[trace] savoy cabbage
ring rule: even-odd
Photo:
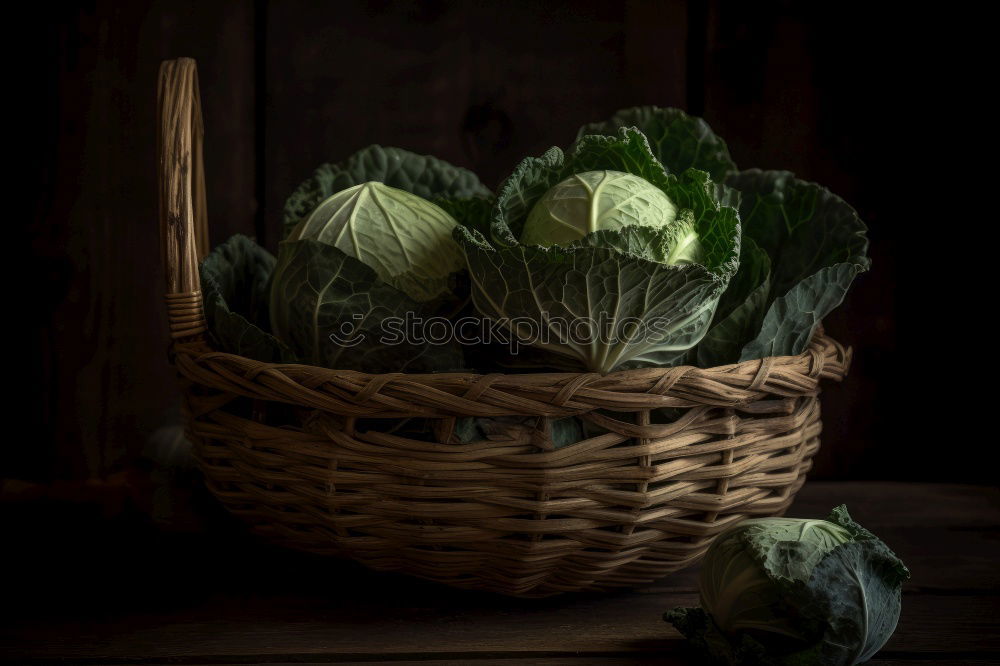
[[[448,315],[461,307],[466,289],[456,275],[465,261],[450,232],[458,224],[451,212],[483,210],[489,193],[472,173],[436,159],[393,148],[374,146],[364,149],[341,164],[325,164],[293,194],[285,208],[285,239],[281,242],[270,290],[270,320],[273,329],[301,361],[316,365],[373,372],[458,370],[465,366],[461,347],[454,340],[435,345],[412,337],[391,345],[384,343],[389,321],[421,320]]]
[[[787,171],[738,170],[722,140],[702,121],[676,109],[647,106],[619,111],[607,121],[587,125],[580,129],[577,142],[587,141],[592,134],[613,135],[623,127],[634,127],[646,136],[654,154],[668,170],[675,173],[695,166],[737,192],[742,233],[740,267],[703,340],[683,361],[706,367],[771,356],[800,354],[805,349],[821,320],[841,303],[855,277],[869,268],[867,229],[853,208],[822,186],[797,179]]]
[[[910,576],[907,568],[881,540],[852,520],[844,506],[839,506],[824,520],[781,518],[760,518],[743,521],[719,535],[710,547],[702,563],[700,582],[701,608],[676,608],[664,615],[709,661],[732,666],[851,666],[867,661],[884,645],[894,631],[900,612],[902,583]]]
[[[493,209],[488,235],[459,226],[454,231],[466,254],[473,300],[481,316],[506,323],[512,335],[549,355],[568,358],[582,368],[600,372],[641,365],[671,365],[682,359],[707,331],[717,303],[738,265],[740,234],[738,214],[727,188],[712,182],[707,173],[692,168],[678,175],[668,172],[653,154],[643,133],[624,127],[611,136],[586,136],[568,154],[554,147],[539,158],[526,158],[501,186]],[[552,214],[552,199],[567,189],[566,180],[590,172],[629,174],[630,186],[610,189],[611,205],[589,203],[576,208],[575,219],[592,209],[610,208],[614,221],[570,241]],[[695,230],[698,242],[697,262],[675,262],[677,246],[687,247],[681,232]],[[533,209],[544,205],[549,227],[554,227],[553,244],[533,244],[529,241],[545,240],[543,231],[527,224],[539,224]],[[671,216],[656,226],[642,223],[650,209]]]

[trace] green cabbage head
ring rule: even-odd
[[[678,224],[678,207],[664,192],[640,176],[618,171],[600,170],[574,174],[548,190],[534,206],[526,219],[520,240],[523,244],[544,246],[565,245],[581,239],[593,232],[603,230],[618,230],[627,226],[642,226],[656,228],[676,228],[683,241],[672,245],[676,260],[664,263],[696,263],[700,252],[700,246],[691,215]]]
[[[539,157],[526,158],[502,184],[491,212],[489,230],[456,227],[455,235],[465,252],[475,308],[482,316],[503,326],[523,346],[514,362],[522,367],[582,369],[603,373],[626,368],[673,365],[681,362],[707,331],[717,305],[739,263],[740,229],[735,193],[695,168],[672,174],[655,157],[645,136],[633,128],[622,128],[613,136],[584,136],[568,154],[554,147]]]
[[[464,258],[458,245],[451,237],[457,221],[437,205],[406,191],[373,181],[363,183],[338,192],[321,202],[314,211],[293,229],[285,241],[290,242],[309,239],[333,246],[372,268],[381,279],[397,287],[419,303],[439,296],[446,288],[449,275],[459,270],[464,265]]]
[[[846,666],[866,662],[886,643],[896,626],[900,610],[901,584],[909,575],[904,565],[879,539],[852,520],[843,505],[834,510],[828,520],[781,518],[763,518],[744,521],[719,535],[706,554],[700,577],[701,608],[675,609],[664,616],[695,644],[717,661],[730,664],[750,664]]]
[[[472,223],[487,209],[493,197],[472,173],[432,157],[390,147],[369,146],[337,164],[323,164],[299,186],[285,204],[283,226],[285,233],[270,279],[269,306],[271,329],[300,362],[332,368],[375,372],[425,372],[455,370],[465,366],[461,347],[454,341],[433,344],[426,336],[386,342],[387,325],[413,315],[421,321],[448,314],[466,300],[466,289],[456,275],[464,266],[464,257],[452,234],[459,223]]]

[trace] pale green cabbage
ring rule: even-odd
[[[269,304],[271,329],[300,361],[320,366],[376,372],[458,370],[464,366],[462,350],[455,340],[432,344],[419,334],[391,345],[383,342],[388,322],[398,322],[409,317],[423,321],[452,313],[466,300],[465,288],[454,276],[464,265],[464,258],[451,233],[461,220],[476,221],[489,206],[490,194],[472,173],[437,159],[394,148],[368,147],[339,164],[324,164],[287,200],[284,218],[286,237],[281,243],[270,285]]]
[[[628,226],[665,227],[677,218],[677,207],[666,194],[641,177],[620,171],[600,170],[575,174],[549,189],[534,206],[528,216],[521,234],[521,242],[525,244],[548,246],[576,241],[593,232],[606,229],[615,230]]]
[[[422,302],[434,298],[446,289],[448,276],[461,268],[465,261],[459,247],[452,237],[452,231],[458,223],[453,217],[431,202],[402,190],[373,181],[357,185],[336,193],[326,199],[307,217],[292,230],[285,242],[309,239],[335,247],[372,268],[381,279],[397,286],[415,300]]]

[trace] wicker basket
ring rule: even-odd
[[[543,596],[572,590],[613,588],[647,583],[695,562],[719,531],[749,515],[781,515],[802,484],[820,441],[820,380],[844,378],[851,352],[820,332],[801,356],[769,358],[708,369],[685,367],[623,371],[609,374],[367,374],[288,364],[270,364],[212,350],[206,340],[197,262],[207,249],[198,83],[193,60],[166,61],[160,75],[161,220],[168,285],[167,300],[175,363],[183,382],[188,429],[209,488],[227,508],[268,538],[298,549],[353,558],[375,569],[399,571],[452,585],[521,596]],[[460,444],[452,434],[457,417],[535,416],[533,424],[489,441]],[[560,449],[545,450],[551,419],[572,416],[601,426],[605,433]],[[430,419],[437,441],[421,441],[392,434],[394,422],[407,418]],[[651,423],[651,410],[670,407],[679,417],[668,423]]]

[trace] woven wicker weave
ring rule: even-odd
[[[448,584],[523,596],[543,596],[571,590],[631,586],[652,581],[696,561],[719,531],[749,515],[775,515],[784,512],[800,487],[820,442],[820,380],[845,377],[851,352],[821,333],[800,357],[775,357],[708,369],[687,367],[622,371],[609,374],[367,374],[288,364],[270,364],[211,350],[206,340],[196,264],[205,251],[204,193],[201,178],[201,122],[194,62],[184,59],[165,63],[161,71],[161,217],[168,277],[167,298],[175,361],[184,386],[189,429],[208,486],[225,505],[266,537],[299,549],[354,558],[376,569],[401,571]],[[461,444],[453,434],[457,417],[534,416],[488,441]],[[575,415],[606,433],[556,450],[549,437],[551,419]],[[429,419],[435,442],[391,434],[402,419]],[[671,423],[655,423],[660,408],[671,408]]]

